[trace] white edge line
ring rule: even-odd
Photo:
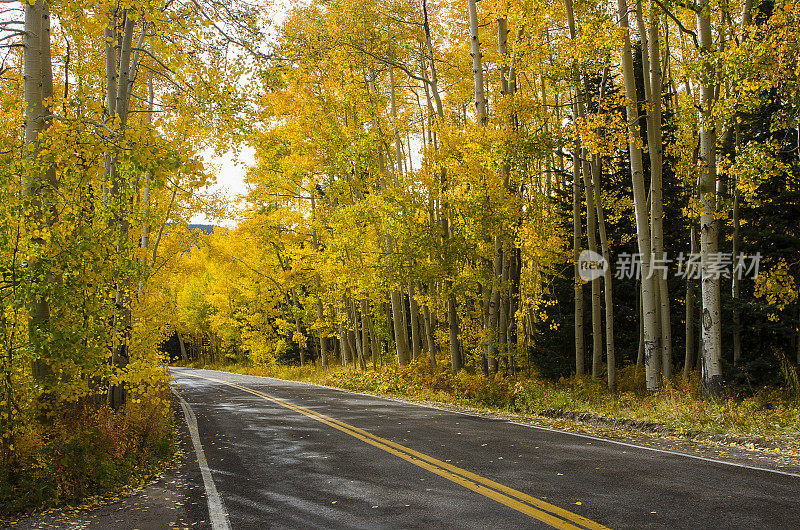
[[[358,395],[386,400],[414,406],[477,418],[483,418],[498,419],[503,422],[529,428],[568,435],[591,440],[659,453],[684,457],[707,462],[724,465],[800,478],[800,473],[795,473],[767,468],[716,459],[675,451],[656,448],[590,435],[517,421],[500,418],[491,418],[490,416],[448,409],[430,404],[418,403],[397,398],[362,392],[357,392],[330,386],[307,382],[282,379],[266,376],[260,376],[206,369],[196,369],[212,372],[271,380],[286,383],[291,383],[328,389],[350,394]]]
[[[172,393],[177,397],[183,410],[190,433],[204,485],[212,528],[214,530],[231,530],[230,524],[220,496],[215,486],[200,440],[196,417],[190,406],[179,394],[174,388],[171,388]]]

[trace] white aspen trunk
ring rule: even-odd
[[[618,0],[618,24],[625,34],[622,55],[623,76],[625,86],[629,152],[631,167],[638,246],[641,259],[643,331],[644,362],[646,371],[646,389],[652,393],[660,387],[660,372],[659,368],[660,354],[660,336],[656,295],[656,287],[651,274],[651,245],[649,219],[647,208],[643,172],[642,154],[640,148],[640,137],[638,125],[638,106],[629,31],[627,0]]]
[[[642,308],[641,291],[641,282],[637,282],[637,291],[636,295],[637,305],[638,331],[637,363],[637,374],[639,366],[644,366],[644,316]]]
[[[176,328],[176,334],[178,338],[181,355],[181,358],[184,362],[188,360],[185,344],[182,338],[180,331]]]
[[[481,125],[485,125],[487,121],[486,104],[484,93],[484,88],[482,64],[482,57],[480,47],[476,0],[468,0],[468,4],[470,25],[470,37],[474,85],[475,105],[478,122]]]
[[[436,350],[433,326],[432,318],[430,312],[430,310],[427,304],[423,304],[422,308],[424,320],[425,334],[427,344],[429,363],[432,370],[436,371]]]
[[[662,177],[663,159],[662,119],[661,105],[662,79],[659,34],[659,21],[657,8],[651,0],[650,5],[649,36],[648,40],[650,69],[649,74],[651,93],[648,108],[648,141],[650,161],[651,185],[650,189],[652,240],[652,251],[654,259],[661,263],[664,258]],[[671,312],[667,280],[663,274],[659,273],[655,280],[658,290],[662,356],[662,374],[665,381],[672,380],[672,355]]]
[[[324,324],[324,311],[321,296],[321,279],[319,273],[315,271],[314,275],[315,289],[315,297],[317,316],[317,320],[320,326]],[[329,366],[329,360],[327,339],[324,332],[320,332],[319,341],[322,367],[327,369]],[[319,244],[316,230],[312,228],[312,245],[315,252],[319,252]],[[312,224],[315,216],[315,201],[314,194],[312,191],[311,196],[312,218]]]
[[[118,36],[116,28],[117,8],[115,7],[109,13],[109,23],[105,30],[106,86],[106,118],[110,120],[116,116],[117,89],[117,53],[116,49]],[[104,178],[101,184],[101,188],[103,197],[103,204],[107,203],[109,191],[109,183],[111,175],[112,159],[112,154],[107,153],[105,159],[105,167]]]
[[[124,136],[128,118],[129,80],[134,22],[125,10],[123,18],[123,35],[119,58],[119,72],[115,108],[119,123],[120,137]],[[111,362],[114,369],[123,369],[129,363],[129,345],[132,326],[130,283],[127,277],[117,282],[115,298],[118,313],[117,331],[119,338],[119,346],[112,348]],[[116,210],[114,218],[118,233],[117,251],[121,260],[124,256],[128,240],[130,221],[128,217],[128,203],[116,165],[116,155],[112,153],[110,159],[111,196],[114,202],[113,206]],[[125,401],[125,391],[122,385],[111,385],[108,396],[108,405],[115,409],[119,408]]]
[[[340,351],[341,351],[341,363],[344,367],[348,365],[350,357],[350,348],[347,336],[342,321],[341,309],[337,307],[337,327]]]
[[[610,265],[611,261],[603,208],[601,179],[603,174],[602,164],[603,160],[599,155],[593,155],[592,162],[592,176],[600,242],[603,257],[607,265],[603,275],[604,287],[605,331],[606,337],[607,378],[609,391],[613,393],[616,389],[616,362],[614,338],[613,282],[613,277]],[[605,97],[605,87],[609,72],[608,66],[603,71],[599,93],[601,103]]]
[[[428,60],[431,73],[430,80],[431,94],[435,102],[436,112],[442,126],[444,122],[444,115],[443,106],[438,88],[438,79],[432,44],[430,29],[427,11],[427,0],[422,0],[423,11],[424,15],[424,27],[426,46],[428,53]]]
[[[598,379],[602,368],[603,346],[602,348],[603,338],[601,316],[600,282],[598,278],[591,281],[591,304],[593,349],[592,354],[592,379]],[[587,207],[587,239],[588,249],[592,252],[597,253],[596,226],[596,211],[594,195],[594,189],[592,185],[592,170],[590,166],[588,150],[583,149],[583,178],[585,198]]]
[[[374,358],[375,352],[374,347],[375,341],[369,320],[369,315],[370,309],[368,299],[362,299],[359,301],[360,311],[361,329],[362,337],[362,342],[364,349],[365,369],[366,367],[366,358]]]
[[[495,236],[494,241],[493,279],[492,288],[490,292],[489,301],[488,329],[489,333],[486,352],[487,358],[487,364],[489,373],[497,373],[497,331],[499,323],[500,303],[500,284],[502,280],[502,272],[503,254],[502,245],[499,237]]]
[[[593,155],[593,182],[598,225],[602,255],[607,265],[603,275],[604,289],[605,328],[608,388],[611,393],[616,391],[616,360],[615,355],[614,332],[613,287],[613,279],[610,263],[610,254],[603,211],[601,190],[602,160],[598,155]]]
[[[741,311],[738,306],[741,288],[741,281],[738,274],[734,273],[732,276],[732,283],[733,321],[734,326],[733,335],[733,356],[734,364],[737,365],[741,362],[742,352],[742,346],[741,342],[742,334],[742,326]],[[732,256],[735,263],[738,258],[739,250],[740,228],[740,219],[738,183],[736,176],[734,174],[733,181],[733,205],[732,220],[733,224],[732,243]],[[736,136],[736,140],[737,152],[740,148],[739,130],[737,125]]]
[[[375,331],[374,320],[371,313],[367,311],[366,315],[367,323],[371,341],[372,358],[373,368],[377,370],[378,363],[378,359],[380,356],[382,351],[381,342],[379,342],[378,337]]]
[[[700,191],[702,206],[700,224],[702,276],[701,281],[702,301],[703,309],[701,318],[702,340],[701,374],[704,392],[712,397],[718,395],[722,386],[721,357],[722,350],[721,337],[721,313],[720,278],[712,274],[712,265],[710,261],[718,250],[718,224],[715,217],[717,212],[716,183],[716,131],[713,114],[716,86],[713,81],[715,72],[712,62],[705,62],[704,80],[701,84],[701,99],[700,112],[701,136],[700,158],[701,166]],[[707,4],[704,9],[697,13],[697,23],[699,31],[702,56],[711,56],[713,43],[710,17]]]
[[[146,172],[144,178],[144,185],[142,193],[142,229],[140,241],[141,255],[140,264],[144,266],[147,262],[147,250],[149,246],[149,236],[151,227],[149,223],[150,193],[151,177],[149,172]],[[154,93],[152,74],[148,79],[148,108],[147,121],[149,125],[152,125],[152,120]],[[140,279],[138,288],[137,301],[141,302],[143,291],[144,280]]]
[[[447,301],[449,336],[451,360],[451,369],[454,373],[460,371],[463,367],[463,360],[461,354],[460,345],[458,340],[459,324],[455,294],[449,293]]]
[[[497,20],[498,26],[498,51],[500,58],[500,66],[499,70],[501,95],[505,96],[510,93],[509,80],[505,75],[509,71],[509,67],[506,63],[508,55],[507,46],[507,37],[508,31],[506,18],[502,17]]]
[[[402,292],[392,288],[390,295],[390,299],[397,357],[399,366],[405,366],[409,364],[410,358],[409,346],[406,322],[404,315],[405,311]],[[390,255],[393,251],[392,238],[387,233],[386,240],[387,250]]]
[[[552,193],[552,171],[554,166],[553,161],[552,150],[549,150],[545,159],[545,183],[544,194],[547,201],[547,215],[550,216],[551,208],[550,200]],[[543,108],[547,109],[548,101],[545,78],[544,73],[540,73],[540,87],[542,104]],[[544,131],[546,135],[549,134],[549,125],[547,121],[544,122]]]
[[[360,314],[361,336],[361,340],[363,349],[362,366],[363,371],[367,369],[366,360],[367,358],[372,356],[371,339],[369,332],[369,326],[367,321],[369,308],[366,299],[360,299]]]
[[[695,309],[695,301],[694,290],[692,284],[692,279],[687,276],[686,281],[686,296],[685,319],[685,344],[684,377],[684,381],[688,381],[691,373],[695,365],[695,336],[694,331]],[[694,254],[698,251],[696,237],[696,229],[693,222],[690,228],[690,253]]]
[[[402,328],[404,332],[406,341],[409,360],[413,359],[412,355],[411,344],[409,329],[409,320],[408,311],[406,310],[405,295],[404,290],[399,290],[399,298],[401,305]]]
[[[364,344],[362,340],[362,335],[359,331],[359,319],[358,310],[352,297],[348,294],[348,308],[349,318],[353,329],[348,331],[354,348],[350,347],[356,352],[359,369],[366,370],[366,365],[364,355]],[[353,363],[355,366],[356,360],[354,357]]]
[[[584,317],[583,282],[579,274],[579,259],[582,245],[580,183],[582,174],[580,141],[576,138],[573,144],[573,251],[575,292],[574,307],[574,322],[576,365],[576,375],[580,376],[585,373],[585,348]],[[575,118],[584,116],[581,98],[580,76],[576,63],[573,64],[572,81],[574,92],[573,114]],[[565,6],[570,36],[571,40],[576,41],[577,33],[572,0],[565,0]],[[593,325],[595,321],[596,309],[593,303],[592,309]],[[596,291],[593,285],[592,296],[592,303],[596,298]],[[588,217],[594,214],[587,211],[587,232],[588,230]]]
[[[30,205],[24,215],[30,231],[43,229],[56,220],[51,218],[49,205],[50,201],[51,187],[55,186],[55,174],[53,169],[42,169],[37,159],[40,149],[40,136],[49,126],[48,111],[44,103],[52,94],[52,68],[50,54],[49,7],[45,1],[39,0],[34,3],[25,2],[24,8],[23,67],[23,88],[25,104],[25,140],[24,155],[29,166],[25,176],[25,195],[30,198]],[[50,351],[45,341],[50,325],[50,307],[47,297],[42,294],[35,294],[28,308],[28,323],[29,337],[35,353],[32,365],[33,379],[47,388],[50,384],[53,373],[49,363]],[[42,274],[36,273],[43,267],[37,254],[46,241],[41,237],[32,237],[31,246],[35,253],[27,265],[35,278],[41,278]],[[37,281],[54,281],[42,279]]]
[[[396,87],[393,68],[389,66],[390,88],[390,107],[392,119],[393,134],[395,139],[396,163],[396,179],[398,184],[402,177],[403,173],[403,162],[402,145],[397,125]]]
[[[581,250],[581,238],[580,191],[579,186],[580,172],[579,145],[576,140],[573,144],[573,250],[574,272],[574,329],[576,376],[582,376],[585,371],[585,356],[584,347],[583,284],[579,274],[579,258]]]
[[[410,310],[411,338],[412,343],[411,346],[412,359],[417,359],[421,354],[420,319],[419,306],[415,298],[415,290],[413,284],[409,284],[408,291]]]
[[[640,39],[640,54],[642,63],[643,83],[646,103],[650,102],[652,94],[651,83],[649,76],[650,65],[649,48],[648,43],[649,37],[644,22],[642,10],[642,0],[635,0],[636,4],[635,8],[636,14],[637,27]]]
[[[449,333],[451,364],[452,371],[457,373],[462,367],[462,360],[458,342],[459,326],[455,296],[449,292],[447,300],[447,306]],[[422,0],[426,45],[429,55],[429,62],[431,70],[431,90],[436,106],[436,111],[440,125],[444,125],[444,114],[442,102],[438,89],[438,81],[433,53],[427,10],[427,0]],[[448,223],[449,207],[446,200],[447,182],[446,168],[441,168],[441,184],[440,189],[441,197],[439,203],[441,209],[440,218],[442,236],[445,240],[450,237]],[[447,134],[443,126],[440,130],[440,134]],[[446,282],[449,288],[452,282]],[[474,0],[472,0],[474,8]]]
[[[295,309],[294,313],[295,326],[295,330],[298,335],[302,335],[300,322],[298,314],[299,312],[299,301],[296,292],[296,288],[291,288],[290,291],[292,298],[292,302]],[[306,343],[303,341],[302,343],[298,343],[299,348],[300,360],[300,367],[304,366],[306,359]]]

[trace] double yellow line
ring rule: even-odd
[[[236,384],[192,374],[184,374],[229,386],[262,398],[280,406],[294,411],[340,431],[473,491],[551,526],[560,529],[576,529],[609,530],[605,526],[509,487],[383,438],[351,425],[301,406],[256,390]]]

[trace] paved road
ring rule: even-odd
[[[800,476],[741,467],[576,435],[292,382],[204,370],[172,369],[178,394],[197,423],[198,440],[207,463],[206,491],[211,481],[210,519],[220,528],[453,528],[756,528],[800,528]]]

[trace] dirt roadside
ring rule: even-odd
[[[172,398],[178,449],[173,461],[162,472],[140,487],[130,487],[112,496],[104,496],[93,498],[81,506],[55,509],[23,518],[1,527],[17,530],[50,529],[76,529],[105,530],[118,528],[127,530],[202,529],[211,528],[202,480],[196,457],[181,408]]]

